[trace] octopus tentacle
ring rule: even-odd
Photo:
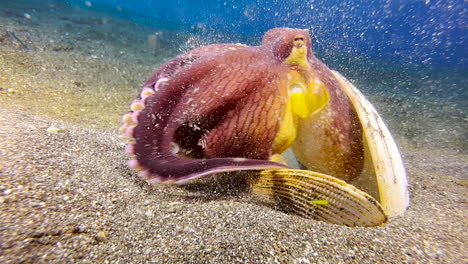
[[[209,132],[206,137],[206,153],[208,157],[230,157],[241,156],[246,158],[250,158],[268,160],[272,154],[272,148],[264,148],[272,145],[284,115],[287,95],[286,89],[278,89],[279,85],[279,81],[276,77],[275,79],[267,81],[265,86],[260,89],[256,89],[252,94],[241,101],[234,110],[230,112],[223,123]]]
[[[186,66],[183,70],[174,70],[174,75],[161,82],[159,78],[147,83],[140,95],[140,99],[136,99],[132,106],[132,117],[137,117],[137,122],[132,118],[125,132],[129,139],[136,142],[128,149],[136,159],[131,163],[132,167],[143,169],[141,174],[145,178],[180,182],[196,177],[219,172],[238,170],[259,170],[284,167],[284,165],[264,160],[245,159],[241,153],[225,153],[216,158],[204,159],[190,159],[180,155],[170,147],[178,144],[174,143],[176,130],[186,125],[196,125],[197,121],[191,122],[206,116],[214,116],[219,108],[231,104],[235,106],[250,96],[258,101],[259,109],[262,109],[261,102],[258,98],[258,91],[264,86],[270,87],[267,91],[274,95],[278,89],[266,77],[266,65],[255,65],[255,53],[247,54],[243,52],[238,54],[229,46],[224,58],[224,65],[220,68],[217,58],[202,56],[190,66]],[[273,139],[280,121],[278,118],[265,135],[267,143]],[[261,122],[263,116],[271,115],[270,111],[257,111],[259,115],[254,118]],[[245,81],[238,83],[238,79],[231,76],[236,74],[245,76]],[[219,149],[219,146],[210,145],[204,154],[209,157],[210,149]],[[243,59],[252,62],[244,64],[247,69],[238,66]],[[281,103],[276,105],[275,113],[281,114]],[[261,154],[260,158],[267,159],[270,154],[267,148],[267,153]],[[223,112],[219,118],[224,119],[228,112]],[[232,82],[227,82],[222,85],[218,84],[231,78]],[[203,103],[189,105],[191,101]],[[228,137],[237,137],[237,135],[230,133]],[[163,76],[164,70],[156,74]],[[154,89],[148,88],[154,83]],[[213,96],[218,96],[216,100],[212,100]],[[250,125],[255,128],[255,122]]]
[[[171,60],[165,63],[153,73],[151,77],[144,83],[143,88],[153,88],[158,85],[155,84],[162,79],[172,76],[176,73],[188,67],[192,64],[198,61],[213,55],[214,54],[221,54],[227,51],[235,50],[244,48],[247,46],[240,44],[214,44],[197,48],[178,56]]]

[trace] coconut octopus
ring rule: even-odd
[[[131,111],[123,116],[123,125],[120,130],[128,142],[126,149],[131,158],[129,166],[139,171],[139,175],[150,183],[169,182],[182,183],[201,176],[231,171],[252,170],[252,192],[287,205],[292,211],[304,216],[333,223],[354,226],[376,226],[405,211],[409,203],[406,176],[398,150],[387,128],[373,107],[361,93],[339,73],[331,70],[313,54],[311,37],[307,29],[275,28],[266,32],[259,47],[239,44],[217,44],[200,47],[178,56],[162,65],[145,83],[140,93],[131,105]],[[308,170],[292,169],[282,155],[292,149],[294,160]]]

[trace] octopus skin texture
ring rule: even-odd
[[[217,44],[200,47],[178,56],[162,65],[145,83],[140,93],[131,106],[131,111],[123,117],[124,124],[120,130],[128,138],[127,152],[131,155],[130,166],[140,171],[141,176],[151,182],[183,182],[200,176],[229,171],[278,169],[287,167],[284,163],[274,162],[274,157],[293,145],[300,145],[300,140],[317,140],[316,160],[324,161],[310,166],[347,180],[362,171],[363,144],[360,125],[349,99],[340,89],[340,85],[328,67],[313,55],[311,38],[307,30],[284,28],[276,28],[266,32],[260,46],[247,46],[240,44]],[[318,126],[317,135],[309,136],[300,135],[302,122],[316,117]]]

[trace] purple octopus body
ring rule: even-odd
[[[354,164],[349,167],[359,169],[359,161],[353,157],[362,155],[362,144],[359,131],[352,127],[352,121],[357,119],[348,99],[341,91],[338,83],[328,68],[313,55],[311,40],[307,30],[279,28],[268,31],[265,35],[261,45],[252,47],[239,44],[215,44],[194,49],[167,62],[156,71],[144,85],[139,95],[131,105],[131,111],[123,117],[124,124],[121,130],[128,139],[127,152],[131,155],[130,166],[140,171],[141,176],[152,182],[167,181],[181,182],[200,176],[221,172],[243,170],[261,170],[279,168],[285,168],[283,164],[269,161],[270,157],[275,153],[275,140],[284,118],[288,101],[288,91],[287,84],[290,67],[285,61],[293,46],[294,39],[303,38],[308,50],[307,57],[311,74],[318,76],[325,85],[330,95],[329,107],[334,114],[331,121],[334,129],[340,130],[341,138],[332,138],[332,144],[341,145],[341,154],[346,162]]]

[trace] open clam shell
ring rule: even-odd
[[[313,192],[305,194],[308,198],[313,200],[315,196],[325,200],[337,198],[348,200],[357,199],[363,203],[356,205],[347,205],[355,209],[368,206],[382,206],[384,214],[390,218],[401,215],[405,212],[409,204],[408,183],[401,156],[394,140],[382,119],[372,105],[361,92],[339,73],[331,71],[339,83],[339,88],[349,100],[360,124],[361,137],[355,137],[357,142],[346,142],[348,145],[330,141],[329,133],[334,132],[334,127],[331,121],[330,109],[326,109],[319,115],[313,116],[301,122],[297,139],[292,148],[296,159],[309,170],[307,177],[300,171],[289,171],[291,178],[296,176],[309,183],[303,183],[310,186],[316,185],[321,173],[328,174],[330,178],[346,180],[347,184],[340,184],[338,188],[334,187],[318,193],[316,188],[312,188]],[[377,225],[380,218],[380,224],[385,221],[386,217],[378,216],[370,218],[363,213],[360,217],[368,220],[364,223],[342,219],[340,223],[353,226],[366,226]],[[364,151],[356,151],[357,158],[345,151],[351,149],[345,147],[359,143]],[[309,211],[309,216],[316,217],[315,213],[310,211],[311,204],[300,205],[294,205],[300,212]],[[270,181],[279,181],[278,176],[272,178],[269,171],[262,173]],[[350,164],[346,159],[350,159],[360,161],[361,165]],[[326,218],[330,222],[336,222],[336,215]],[[264,188],[259,187],[253,190],[261,193]],[[368,199],[371,195],[378,203]],[[259,181],[258,184],[265,185],[266,181]],[[337,206],[332,203],[327,206]],[[288,179],[282,178],[283,183]],[[340,149],[343,144],[344,148]],[[356,187],[359,191],[355,191]],[[300,196],[304,196],[302,192]]]
[[[299,131],[297,140],[292,147],[294,154],[289,151],[283,154],[290,165],[298,161],[310,170],[283,169],[261,171],[252,185],[252,190],[255,195],[272,200],[282,206],[286,206],[287,210],[303,216],[332,223],[350,226],[379,226],[389,218],[402,215],[409,205],[409,198],[406,175],[400,153],[388,129],[375,109],[362,93],[339,73],[332,71],[339,84],[339,90],[345,93],[340,95],[348,98],[352,106],[351,113],[348,108],[340,112],[355,115],[361,126],[352,128],[361,132],[362,136],[352,137],[354,141],[336,141],[330,140],[330,134],[337,133],[336,128],[333,124],[332,105],[319,114],[302,121]],[[363,148],[354,152],[350,150],[352,145],[358,145]],[[358,161],[363,164],[350,164],[349,160]],[[345,178],[347,182],[339,179]]]
[[[390,217],[402,215],[406,210],[409,205],[408,181],[401,156],[396,144],[389,130],[376,110],[363,94],[343,76],[334,70],[333,73],[340,83],[342,88],[350,99],[357,113],[363,129],[363,133],[365,156],[364,170],[354,181],[356,186],[362,189],[368,189],[364,184],[376,181],[378,190],[369,190],[369,192],[377,192],[378,196],[374,198],[379,200],[386,214]]]

